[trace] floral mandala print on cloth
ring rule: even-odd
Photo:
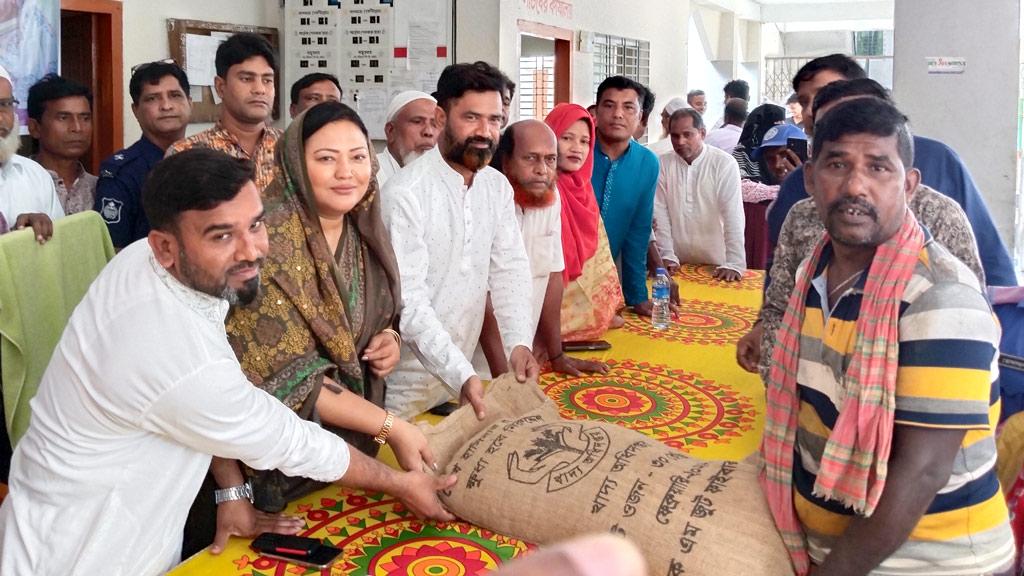
[[[688,299],[682,294],[678,313],[672,320],[670,327],[665,330],[655,330],[652,326],[649,318],[639,316],[629,311],[622,313],[625,320],[624,331],[657,340],[690,344],[732,346],[750,330],[756,320],[757,311],[752,308],[718,302]]]
[[[339,560],[328,569],[305,568],[251,553],[234,560],[238,576],[329,576],[356,575],[383,576],[473,576],[486,574],[496,569],[499,564],[535,548],[535,546],[461,522],[438,524],[418,520],[394,498],[383,494],[367,494],[338,487],[335,498],[321,497],[318,505],[300,503],[295,511],[306,520],[307,528],[298,535],[321,539],[324,543],[344,550]]]
[[[683,264],[674,276],[678,279],[718,288],[729,288],[739,290],[762,290],[765,271],[747,269],[739,282],[729,282],[716,279],[712,276],[717,267],[710,265]]]
[[[694,373],[661,365],[627,360],[607,360],[610,370],[607,374],[587,374],[576,377],[552,373],[543,374],[540,383],[547,396],[554,400],[563,418],[575,420],[598,420],[612,423],[641,432],[670,446],[685,451],[689,448],[704,448],[711,444],[727,444],[739,436],[753,430],[756,419],[756,409],[751,398],[723,385]]]

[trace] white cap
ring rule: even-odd
[[[689,105],[685,99],[681,97],[674,97],[667,102],[663,109],[666,114],[671,115],[676,111],[689,106]]]
[[[428,93],[412,90],[398,93],[391,101],[387,109],[386,118],[385,122],[391,122],[401,109],[415,100],[424,99],[428,100],[436,104],[436,99]]]
[[[6,79],[11,85],[13,90],[14,86],[13,79],[5,68],[0,64],[0,78]]]

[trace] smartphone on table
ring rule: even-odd
[[[579,341],[563,342],[562,347],[564,351],[571,352],[594,351],[599,351],[611,349],[611,345],[609,342],[602,340],[591,340],[589,341]]]
[[[335,562],[342,553],[341,549],[324,544],[318,539],[264,532],[255,538],[250,546],[253,550],[268,558],[272,558],[303,566],[315,568],[326,568]]]
[[[787,138],[787,148],[791,150],[800,158],[801,162],[806,162],[808,157],[807,146],[807,140],[798,138]]]

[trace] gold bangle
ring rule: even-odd
[[[401,346],[403,342],[401,335],[395,330],[390,328],[386,328],[381,332],[390,334],[396,341],[399,346]]]
[[[394,421],[394,414],[386,410],[386,416],[380,432],[372,439],[377,443],[382,446],[386,444],[387,439],[391,431]]]

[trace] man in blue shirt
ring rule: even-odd
[[[114,247],[119,250],[149,234],[150,227],[141,204],[141,190],[150,171],[164,156],[166,149],[174,142],[183,138],[191,113],[188,78],[181,68],[172,62],[154,62],[136,66],[128,88],[133,101],[132,109],[143,132],[142,137],[130,147],[119,151],[101,163],[94,208],[106,220]]]
[[[618,265],[625,301],[637,314],[650,316],[652,308],[646,284],[646,267],[647,249],[651,236],[654,198],[659,168],[657,157],[652,152],[631,138],[641,121],[642,105],[648,90],[642,85],[624,76],[613,76],[604,80],[598,87],[597,98],[596,144],[594,148],[594,164],[592,183],[609,242],[611,252]]]
[[[1016,286],[1017,280],[1012,260],[995,227],[986,205],[969,172],[956,153],[943,143],[919,136],[913,136],[915,153],[913,165],[922,173],[922,183],[951,198],[963,208],[974,231],[988,286]],[[864,70],[853,60],[843,54],[834,54],[812,60],[797,72],[793,84],[803,111],[804,132],[813,136],[814,109],[815,97],[820,89],[835,81],[867,78]],[[769,239],[773,247],[777,242],[782,225],[792,205],[808,196],[804,184],[803,170],[801,166],[793,171],[782,184],[777,199],[768,214]]]

